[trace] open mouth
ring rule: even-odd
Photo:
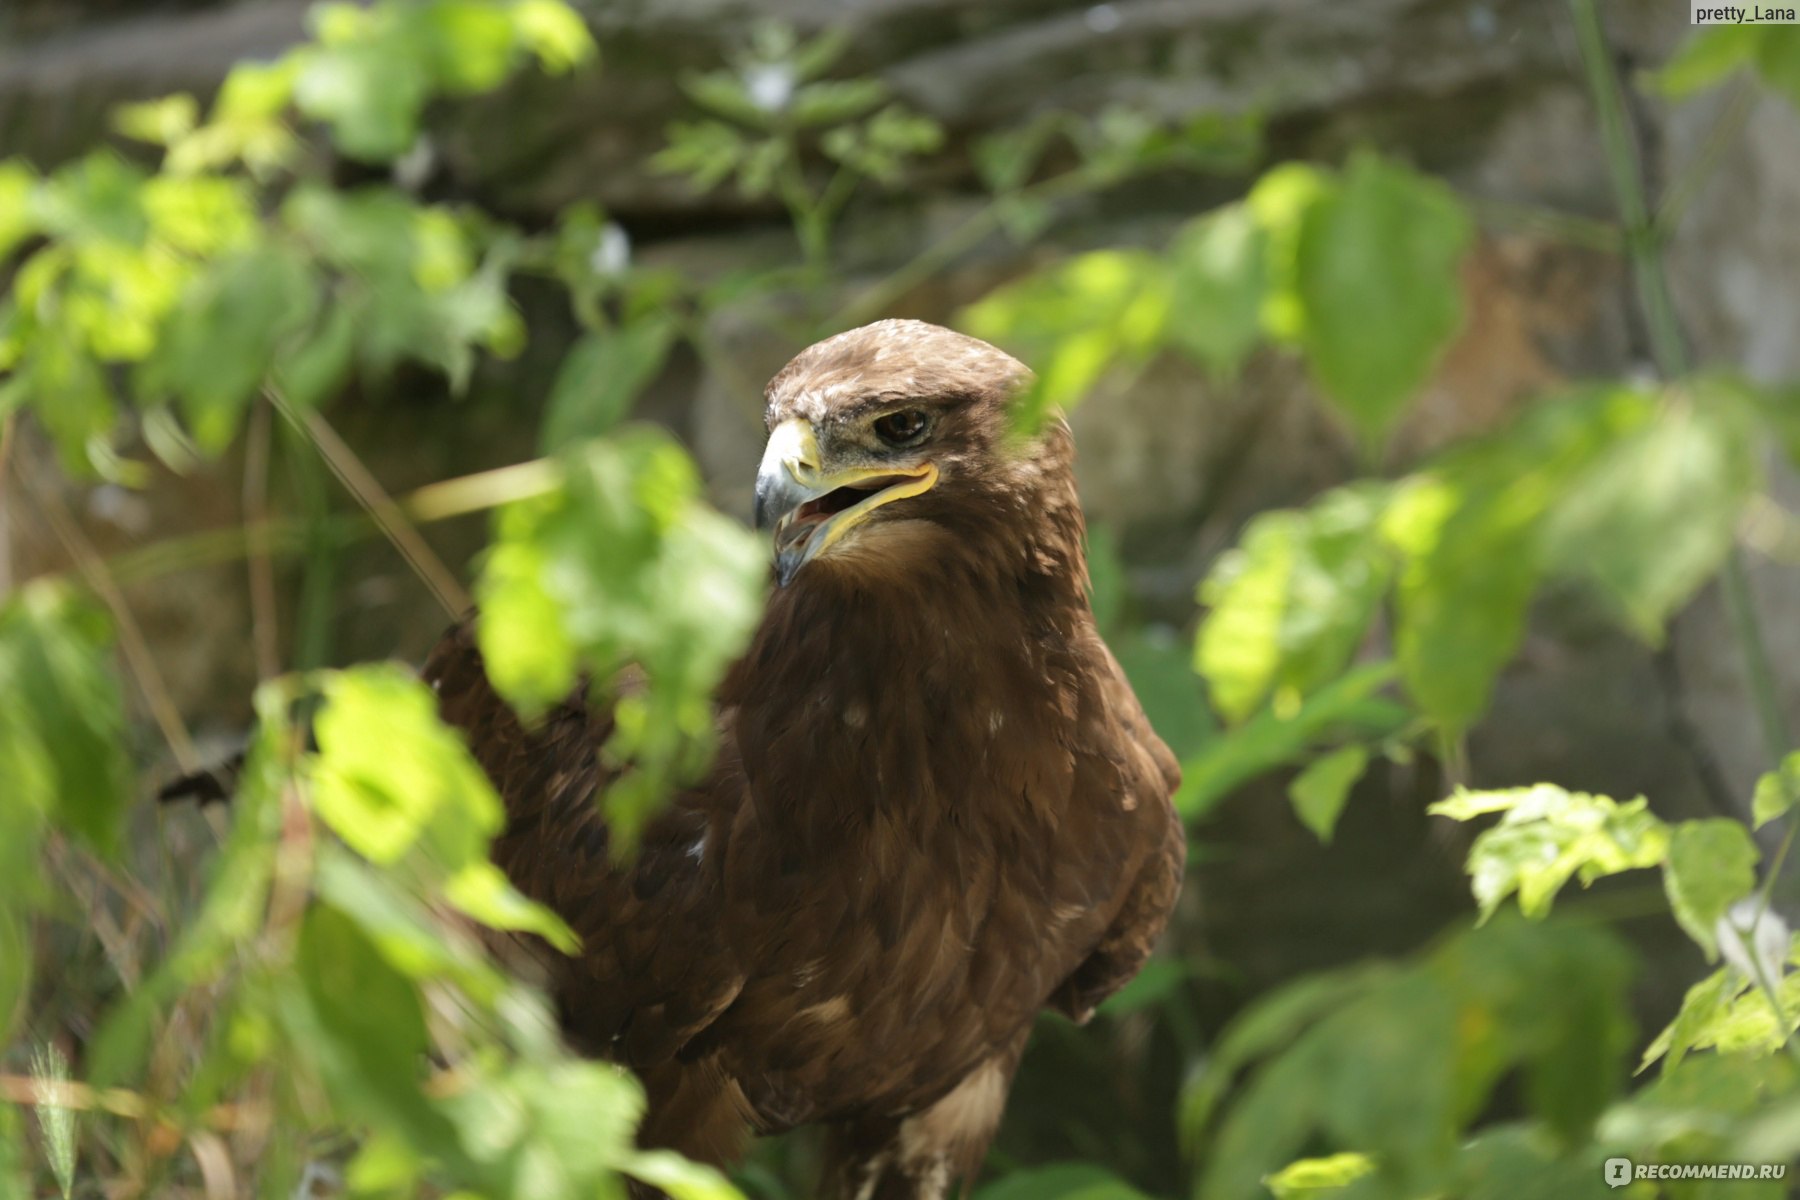
[[[906,474],[895,474],[868,478],[833,490],[800,505],[784,518],[775,538],[777,551],[788,551],[796,549],[819,528],[840,514],[846,512],[894,485],[911,481],[916,477]]]

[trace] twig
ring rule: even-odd
[[[474,605],[470,596],[416,530],[399,506],[318,411],[296,412],[275,389],[268,389],[266,394],[282,415],[306,434],[332,471],[379,525],[386,536],[432,592],[451,620],[462,618]]]
[[[191,772],[200,768],[196,748],[149,649],[137,621],[94,547],[86,538],[53,487],[41,483],[29,469],[18,472],[60,542],[75,563],[84,580],[109,609],[117,627],[119,645],[131,674],[182,771]]]

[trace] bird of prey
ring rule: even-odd
[[[578,955],[533,948],[567,1035],[578,1049],[626,1064],[643,1078],[649,1101],[641,1142],[728,1164],[754,1134],[824,1123],[829,1140],[820,1195],[838,1200],[935,1200],[976,1170],[996,1129],[1035,1015],[1048,1006],[1081,1022],[1142,967],[1165,925],[1183,879],[1185,837],[1170,802],[1179,771],[1098,632],[1090,607],[1071,434],[1060,418],[1029,439],[1011,431],[1008,404],[1031,378],[1020,362],[984,342],[923,322],[888,320],[840,334],[802,351],[766,388],[768,442],[755,487],[755,524],[773,538],[776,581],[759,628],[715,696],[720,750],[704,778],[672,798],[628,859],[615,862],[597,795],[611,776],[598,751],[611,732],[611,709],[581,688],[540,722],[524,725],[487,681],[470,622],[450,630],[423,671],[506,803],[507,822],[492,855],[521,890],[558,912],[582,939]]]

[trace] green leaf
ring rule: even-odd
[[[995,291],[961,313],[958,323],[971,334],[1007,347],[1038,371],[1034,383],[1013,402],[1012,425],[1022,436],[1034,435],[1053,414],[1076,405],[1116,363],[1142,360],[1162,339],[1170,309],[1169,274],[1163,261],[1144,251],[1102,250],[1085,254]]]
[[[879,106],[890,94],[887,85],[879,79],[858,79],[821,81],[801,86],[794,95],[788,112],[795,123],[802,126],[835,125],[864,115]]]
[[[1396,678],[1394,664],[1388,662],[1359,665],[1317,691],[1291,712],[1267,708],[1228,734],[1215,737],[1182,764],[1182,782],[1172,801],[1185,820],[1197,819],[1242,782],[1302,758],[1313,746],[1350,737],[1376,740],[1395,733],[1412,718],[1408,709],[1378,694]]]
[[[1223,207],[1186,225],[1168,248],[1174,264],[1168,337],[1174,344],[1194,356],[1216,376],[1229,377],[1235,374],[1261,334],[1261,310],[1267,286],[1267,236],[1246,204]]]
[[[1269,993],[1231,1022],[1209,1056],[1183,1088],[1178,1110],[1178,1125],[1184,1146],[1195,1154],[1221,1104],[1235,1082],[1235,1075],[1257,1060],[1293,1043],[1316,1022],[1379,985],[1391,970],[1385,966],[1362,966],[1306,976]]]
[[[644,1150],[633,1153],[622,1165],[622,1170],[634,1178],[655,1187],[675,1200],[743,1200],[740,1192],[715,1168],[689,1160],[671,1151]]]
[[[549,398],[539,445],[542,453],[552,453],[576,442],[605,433],[624,417],[634,399],[661,369],[674,338],[674,324],[661,314],[644,317],[618,327],[590,332],[571,349],[559,372]]]
[[[1360,745],[1348,745],[1313,761],[1289,786],[1289,797],[1300,819],[1322,842],[1330,843],[1337,820],[1351,789],[1364,772],[1368,762],[1368,751]]]
[[[1709,960],[1717,958],[1716,927],[1732,904],[1748,895],[1755,886],[1755,867],[1761,856],[1744,824],[1726,817],[1683,822],[1673,827],[1664,874],[1665,889],[1678,922],[1706,952]]]
[[[1709,402],[1672,407],[1643,428],[1607,447],[1571,484],[1550,515],[1546,531],[1548,564],[1558,572],[1591,581],[1638,635],[1653,643],[1661,642],[1664,621],[1719,569],[1730,548],[1743,506],[1758,487],[1759,469],[1745,420],[1721,393],[1708,398]]]
[[[1703,1041],[1716,1035],[1717,1026],[1729,1010],[1730,1004],[1749,983],[1739,978],[1728,968],[1723,967],[1687,989],[1677,1015],[1644,1052],[1638,1068],[1640,1072],[1665,1055],[1664,1073],[1675,1071],[1688,1051],[1701,1045]]]
[[[1776,771],[1764,774],[1757,783],[1752,802],[1753,826],[1758,828],[1785,815],[1800,802],[1800,752],[1794,752],[1785,757]]]
[[[546,907],[531,901],[513,887],[505,875],[492,862],[469,862],[446,879],[445,896],[458,910],[492,928],[534,933],[566,953],[575,954],[579,949],[579,941],[563,920]]]
[[[1459,266],[1471,236],[1471,221],[1445,185],[1364,152],[1353,156],[1340,185],[1306,210],[1297,239],[1295,286],[1304,314],[1299,340],[1324,390],[1367,444],[1377,445],[1426,377],[1463,318]]]
[[[405,153],[417,140],[420,117],[430,94],[432,79],[420,56],[373,39],[309,47],[296,54],[301,65],[294,89],[295,102],[302,113],[329,126],[336,147],[351,158],[373,163],[389,161]]]
[[[1341,674],[1362,639],[1392,575],[1392,558],[1379,533],[1388,497],[1386,488],[1372,486],[1336,490],[1306,510],[1268,512],[1252,520],[1238,547],[1221,556],[1199,589],[1199,600],[1210,608],[1196,642],[1195,668],[1207,681],[1216,708],[1228,721],[1242,721],[1273,693],[1279,705],[1292,708],[1300,698]]]
[[[108,622],[58,589],[40,583],[17,591],[0,611],[0,776],[6,780],[7,808],[27,826],[16,833],[26,861],[14,861],[14,847],[0,849],[0,865],[9,869],[0,883],[0,900],[21,871],[30,866],[28,830],[46,815],[106,856],[119,850],[131,772],[124,756],[126,735],[123,705],[110,660]]]
[[[314,723],[320,751],[312,772],[314,810],[351,848],[377,864],[392,864],[409,851],[433,822],[452,823],[484,838],[498,831],[502,822],[501,802],[459,736],[440,720],[432,693],[419,679],[395,665],[380,665],[328,675],[324,688],[325,703]]]
[[[1304,1200],[1341,1189],[1374,1171],[1375,1165],[1367,1155],[1355,1152],[1345,1152],[1325,1157],[1297,1160],[1278,1172],[1265,1178],[1264,1182],[1277,1200]]]
[[[329,906],[314,906],[302,923],[294,966],[297,987],[286,996],[286,1022],[296,1050],[320,1073],[337,1102],[366,1121],[396,1129],[418,1149],[464,1171],[471,1171],[452,1124],[430,1104],[420,1087],[429,1043],[421,1000],[413,985],[393,969],[350,917]]]
[[[644,687],[626,689],[612,700],[616,730],[605,751],[609,762],[636,768],[621,775],[607,799],[617,841],[626,843],[672,783],[691,777],[709,761],[714,735],[711,693],[754,629],[767,576],[767,552],[761,541],[698,502],[699,480],[689,458],[665,436],[641,427],[583,445],[563,460],[565,486],[559,493],[504,507],[497,516],[498,541],[478,580],[481,646],[496,688],[529,717],[563,697],[580,669],[606,689],[629,663],[642,668]]]
[[[173,394],[202,452],[219,454],[237,434],[246,407],[271,370],[283,340],[309,325],[320,301],[308,262],[294,251],[269,245],[226,258],[200,277],[184,295],[161,347],[140,373],[141,384],[153,394]]]
[[[520,41],[541,61],[545,70],[553,74],[562,74],[594,58],[598,50],[582,18],[563,0],[516,0],[511,11]]]
[[[1484,921],[1506,897],[1517,892],[1521,911],[1528,917],[1546,916],[1558,891],[1574,876],[1585,886],[1602,877],[1661,864],[1669,854],[1670,834],[1641,797],[1622,804],[1606,796],[1570,792],[1554,785],[1540,784],[1535,787],[1485,792],[1462,792],[1428,807],[1428,812],[1464,821],[1493,812],[1503,813],[1500,823],[1476,836],[1466,864]]]

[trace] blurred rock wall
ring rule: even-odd
[[[970,139],[1052,107],[1090,112],[1113,100],[1164,113],[1259,110],[1268,118],[1269,156],[1334,160],[1369,143],[1447,177],[1475,206],[1485,232],[1466,269],[1469,324],[1398,439],[1391,467],[1496,421],[1559,380],[1644,371],[1647,356],[1621,261],[1546,233],[1537,208],[1608,217],[1611,197],[1565,9],[1544,0],[1128,0],[1094,5],[1035,0],[618,0],[588,0],[605,67],[574,82],[529,79],[492,102],[442,114],[428,194],[476,201],[532,224],[573,200],[597,200],[631,233],[639,260],[711,273],[792,254],[782,215],[723,191],[700,197],[642,167],[670,120],[690,112],[673,80],[679,69],[715,66],[761,16],[851,34],[843,73],[876,73],[950,131],[949,152],[896,194],[852,208],[843,236],[853,296],[981,204],[966,152]],[[1669,648],[1650,650],[1611,628],[1576,597],[1549,601],[1470,749],[1474,781],[1505,785],[1546,779],[1628,795],[1644,791],[1664,814],[1691,817],[1746,798],[1762,759],[1737,656],[1716,595],[1708,592],[1678,622]],[[1257,510],[1298,502],[1357,473],[1352,447],[1292,363],[1268,356],[1229,386],[1208,385],[1181,364],[1157,364],[1127,388],[1094,398],[1075,415],[1089,513],[1118,534],[1141,611],[1186,632],[1195,580]],[[1239,971],[1223,1003],[1300,968],[1412,945],[1465,904],[1458,849],[1419,814],[1440,781],[1423,767],[1383,767],[1365,782],[1335,848],[1320,849],[1289,815],[1277,781],[1245,789],[1201,835],[1202,915],[1188,933]],[[207,91],[236,58],[279,50],[303,28],[301,0],[136,5],[120,0],[14,0],[0,30],[0,151],[54,164],[104,137],[107,105],[180,88]],[[1800,376],[1800,115],[1778,99],[1759,98],[1685,218],[1671,250],[1681,309],[1701,361],[1740,365],[1765,380]],[[455,415],[427,379],[338,412],[346,433],[393,490],[529,456],[544,380],[570,330],[557,305],[525,297],[536,344],[520,368],[486,375]],[[718,315],[713,331],[730,367],[678,360],[642,406],[689,441],[726,507],[745,511],[760,432],[756,386],[796,350],[751,309]],[[202,568],[130,590],[180,705],[203,730],[242,723],[251,675],[243,568]],[[1064,250],[1114,242],[1154,244],[1184,217],[1241,192],[1245,179],[1157,178],[1065,208],[1043,246],[985,242],[894,302],[893,312],[941,320],[991,286]],[[421,655],[442,623],[426,595],[381,545],[364,545],[343,563],[335,633],[339,656]],[[164,479],[146,494],[71,492],[101,550],[237,521],[243,508],[235,462],[197,479]],[[1661,186],[1704,151],[1730,91],[1673,107],[1639,101],[1645,163]],[[1688,32],[1675,5],[1604,4],[1622,68],[1653,66]],[[1793,574],[1756,563],[1755,582],[1775,660],[1800,664],[1800,596]],[[17,491],[7,497],[14,578],[51,566],[65,554]],[[479,549],[483,527],[474,520],[430,531],[455,566]],[[1800,668],[1783,674],[1790,714],[1800,715]]]

